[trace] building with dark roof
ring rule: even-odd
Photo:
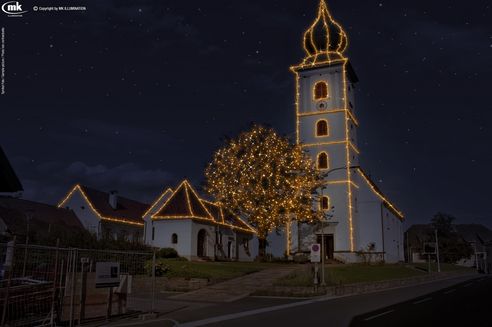
[[[456,264],[471,267],[481,266],[484,268],[487,260],[489,260],[486,253],[491,250],[492,240],[492,230],[481,224],[456,224],[452,226],[454,232],[471,246],[473,250],[473,254],[468,258],[462,259]],[[405,251],[407,258],[410,257],[410,262],[423,262],[427,259],[424,254],[424,243],[430,243],[435,242],[434,229],[433,224],[416,224],[409,227],[405,234]]]
[[[0,219],[3,223],[1,233],[5,236],[11,236],[16,235],[20,241],[28,234],[28,230],[30,235],[37,234],[48,234],[56,228],[68,232],[80,230],[84,228],[73,211],[42,203],[10,197],[0,197]]]
[[[213,260],[231,260],[250,261],[255,259],[257,247],[256,231],[240,218],[224,209],[219,204],[202,199],[189,183],[185,180],[176,187],[174,191],[168,189],[160,195],[143,216],[145,222],[144,233],[145,243],[153,247],[166,248],[174,248],[180,256],[190,259],[206,258]]]
[[[106,237],[117,239],[124,239],[132,241],[141,241],[144,223],[142,217],[149,208],[149,205],[120,196],[117,191],[105,192],[81,185],[76,185],[59,204],[58,207],[73,210],[81,223],[87,230],[94,234],[99,238]]]
[[[23,188],[20,181],[17,176],[1,146],[0,147],[0,195],[7,196],[13,196],[18,197],[22,194]]]

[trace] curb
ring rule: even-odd
[[[390,280],[386,280],[368,283],[356,283],[344,285],[327,287],[323,289],[319,288],[316,292],[313,287],[293,287],[277,286],[263,291],[257,292],[251,296],[257,297],[274,298],[297,299],[301,298],[305,299],[323,297],[337,297],[364,294],[393,289],[419,285],[462,277],[479,277],[483,275],[476,273],[442,273],[441,275],[435,274],[428,276],[415,277],[402,279]]]

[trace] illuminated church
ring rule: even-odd
[[[383,194],[359,165],[359,152],[357,144],[357,129],[359,125],[357,118],[354,93],[358,79],[345,53],[348,45],[348,38],[341,25],[333,19],[324,0],[321,0],[317,18],[304,34],[303,44],[306,55],[301,63],[291,67],[296,83],[296,127],[297,143],[302,145],[312,158],[319,170],[325,172],[325,186],[317,192],[322,196],[314,204],[316,210],[324,210],[326,219],[323,224],[313,225],[292,223],[280,236],[272,234],[269,239],[271,254],[278,257],[281,251],[290,255],[308,252],[311,244],[322,243],[321,236],[324,235],[325,251],[326,258],[344,262],[355,262],[370,259],[375,261],[397,262],[403,260],[403,215]]]

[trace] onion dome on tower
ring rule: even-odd
[[[348,43],[348,39],[346,34],[340,24],[333,19],[324,0],[321,0],[320,3],[317,18],[304,34],[304,48],[307,54],[302,64],[305,65],[316,65],[326,63],[330,63],[339,60],[344,59],[343,53],[347,49]]]

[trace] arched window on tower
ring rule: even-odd
[[[330,210],[330,198],[327,196],[322,196],[321,199],[320,206],[321,210],[327,211],[325,210]]]
[[[323,136],[328,136],[329,134],[329,129],[327,120],[319,120],[316,124],[316,136],[320,137]]]
[[[316,100],[320,100],[328,98],[328,85],[327,83],[323,81],[320,81],[316,83],[314,87],[314,99]]]
[[[175,233],[173,233],[172,236],[172,244],[177,244],[178,242],[178,235]]]
[[[319,169],[325,170],[329,168],[328,160],[328,156],[326,152],[322,152],[318,154],[317,163],[318,170]]]

